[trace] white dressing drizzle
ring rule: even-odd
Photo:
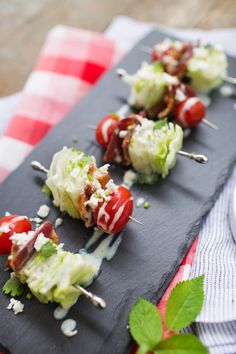
[[[71,319],[66,319],[68,320],[64,320],[61,325],[61,330],[64,335],[70,337],[76,335],[78,331],[77,332],[76,326],[77,324],[75,320]]]
[[[107,119],[109,120],[106,120],[104,124],[102,126],[102,135],[105,142],[108,142],[108,130],[112,122],[112,119]]]
[[[65,318],[68,313],[70,309],[71,308],[65,309],[60,306],[59,306],[57,307],[56,307],[53,313],[54,318],[57,320],[61,320]]]

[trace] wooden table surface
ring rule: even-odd
[[[0,0],[1,11],[0,14],[0,46],[1,50],[0,59],[0,96],[2,96],[16,92],[22,88],[33,66],[46,35],[49,30],[57,24],[64,24],[88,29],[98,31],[103,31],[116,15],[127,15],[139,20],[148,21],[159,24],[184,28],[189,27],[201,28],[232,27],[236,27],[236,0],[138,0],[58,0]]]

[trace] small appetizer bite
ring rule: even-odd
[[[14,233],[11,237],[12,244],[11,253],[8,258],[9,265],[20,282],[27,285],[34,296],[42,303],[55,302],[59,304],[64,308],[69,308],[74,304],[82,293],[80,285],[85,286],[89,285],[97,274],[98,270],[95,264],[91,263],[88,257],[80,254],[76,254],[63,250],[63,244],[57,244],[58,239],[51,222],[47,221],[35,231],[31,231],[20,233]]]
[[[106,233],[118,233],[124,228],[131,217],[133,210],[133,199],[130,192],[124,187],[116,185],[110,177],[108,171],[108,164],[98,168],[94,157],[86,154],[73,148],[64,147],[61,151],[57,152],[53,157],[49,170],[43,169],[47,174],[46,184],[51,191],[54,205],[58,207],[63,212],[67,212],[72,218],[81,219],[87,228],[95,225]]]
[[[202,123],[206,124],[212,128],[217,129],[215,125],[205,119],[206,110],[203,103],[196,95],[195,91],[189,86],[183,83],[180,83],[177,78],[164,72],[163,66],[158,61],[151,64],[143,63],[140,69],[133,75],[128,74],[123,69],[118,70],[118,75],[121,76],[124,81],[131,86],[131,93],[129,98],[129,102],[135,109],[144,110],[145,117],[155,120],[160,119],[167,118],[171,121],[180,125],[184,128],[193,128]]]
[[[152,61],[158,61],[162,64],[165,71],[171,75],[175,75],[181,80],[189,80],[192,87],[198,92],[208,92],[220,86],[227,75],[227,66],[228,68],[227,58],[222,48],[218,46],[208,45],[203,45],[171,40],[167,38],[162,42],[154,46],[152,52]]]
[[[207,156],[188,153],[181,150],[183,142],[183,130],[179,125],[169,122],[165,119],[155,122],[138,115],[133,114],[128,117],[119,120],[114,130],[104,155],[104,162],[119,163],[125,166],[132,166],[139,175],[139,181],[149,184],[156,182],[159,176],[165,178],[176,163],[176,154],[182,155],[203,163],[207,163]],[[101,125],[98,125],[97,130],[101,129]]]

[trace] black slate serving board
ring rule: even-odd
[[[25,305],[24,313],[17,316],[6,310],[10,298],[0,293],[0,342],[14,354],[31,353],[37,354],[48,353],[52,354],[65,353],[97,354],[124,353],[130,349],[130,337],[126,327],[129,311],[136,298],[141,296],[153,301],[159,300],[173,277],[199,229],[201,223],[213,204],[227,178],[236,159],[236,145],[235,141],[236,121],[233,98],[223,98],[218,91],[213,93],[211,106],[208,110],[207,118],[219,126],[218,132],[201,125],[185,140],[184,146],[185,150],[194,151],[208,155],[210,162],[206,165],[200,165],[182,157],[178,157],[177,165],[166,179],[153,186],[134,186],[132,190],[134,197],[143,196],[152,204],[150,209],[135,209],[135,217],[144,222],[144,227],[130,222],[125,231],[123,240],[115,257],[109,262],[103,263],[102,273],[90,289],[107,300],[107,310],[99,311],[93,308],[87,300],[81,297],[78,302],[70,311],[68,316],[78,320],[78,334],[70,339],[62,335],[60,329],[61,321],[54,320],[53,315],[54,304],[42,305],[36,300],[22,300]],[[98,164],[102,163],[102,151],[94,141],[94,132],[87,128],[87,124],[95,124],[110,111],[115,111],[122,105],[129,92],[129,88],[115,75],[115,68],[107,73],[83,101],[55,128],[45,138],[25,161],[0,187],[0,216],[4,216],[5,210],[34,217],[40,205],[49,202],[41,191],[44,176],[31,170],[30,164],[31,160],[37,160],[48,166],[54,153],[64,145],[72,146],[72,136],[76,135],[80,138],[77,147],[96,156]],[[63,225],[58,230],[60,240],[65,243],[65,248],[74,251],[79,250],[85,243],[92,231],[87,229],[79,222],[65,216]],[[153,31],[136,46],[118,65],[133,73],[143,60],[149,60],[149,56],[140,50],[141,45],[150,46],[163,39],[166,35],[158,31]],[[111,169],[111,173],[117,183],[121,181],[123,172],[121,167]],[[236,61],[229,57],[229,74],[236,73]],[[55,220],[59,212],[52,206],[49,219]],[[0,279],[1,288],[9,274],[2,271]],[[1,269],[3,269],[5,258],[1,257]]]

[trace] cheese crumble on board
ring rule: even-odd
[[[10,301],[9,305],[7,307],[8,310],[13,310],[14,314],[16,315],[22,312],[23,312],[24,308],[24,304],[20,303],[22,302],[13,298],[11,298]]]

